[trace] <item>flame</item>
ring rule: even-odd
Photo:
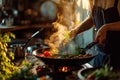
[[[51,49],[50,50],[52,54],[58,54],[60,48],[64,46],[65,46],[65,45],[69,40],[69,30],[74,23],[74,16],[73,12],[74,12],[73,8],[74,8],[72,3],[75,3],[70,1],[69,3],[67,2],[65,1],[67,0],[60,0],[59,5],[58,3],[59,9],[59,10],[57,14],[57,18],[56,22],[53,23],[53,27],[52,28],[57,30],[51,35],[50,36],[50,37],[46,39],[45,38],[45,43],[48,44],[48,45]]]
[[[58,30],[55,32],[49,37],[50,38],[45,40],[45,43],[47,43],[51,49],[50,51],[51,51],[51,53],[56,54],[59,52],[59,49],[61,45],[63,45],[63,43],[65,44],[65,40],[67,42],[67,39],[65,35],[68,34],[66,33],[68,31],[67,28],[65,26],[58,23],[58,22],[53,23],[54,27],[56,27]],[[66,33],[66,34],[65,33]]]
[[[70,67],[68,66],[61,66],[60,68],[59,66],[59,70],[58,68],[59,72],[66,72],[70,71]]]

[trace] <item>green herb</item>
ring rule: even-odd
[[[12,61],[14,59],[14,55],[13,52],[9,52],[7,46],[8,48],[8,44],[6,44],[12,40],[10,39],[15,39],[15,35],[14,34],[10,32],[5,32],[7,33],[0,33],[0,80],[9,80],[9,79],[12,75],[14,71],[18,71],[19,68],[17,66],[16,67]]]
[[[9,32],[4,32],[6,33],[0,33],[0,80],[35,80],[35,76],[33,76],[33,75],[29,73],[29,71],[32,67],[33,65],[28,62],[24,60],[22,60],[22,62],[20,66],[16,66],[12,61],[14,60],[14,53],[9,51],[8,48],[8,42],[9,42],[13,39],[15,39],[15,35],[13,33]]]
[[[75,48],[77,49],[75,50],[79,53],[77,54],[83,54],[83,55],[87,53],[85,52],[84,48],[80,48],[79,46]]]

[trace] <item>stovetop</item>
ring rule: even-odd
[[[36,57],[32,57],[28,59],[27,57],[27,59],[31,61],[32,63],[34,59],[35,60],[37,61],[34,66],[35,69],[32,70],[36,70],[37,74],[37,80],[43,79],[50,80],[80,80],[77,75],[78,71],[85,68],[88,68],[93,67],[87,63],[83,65],[79,66],[73,66],[75,67],[71,66],[73,67],[67,66],[61,66],[57,67],[57,68],[51,65],[52,66],[49,66],[45,64],[43,64],[45,63],[39,60],[38,61]],[[45,79],[48,78],[50,79]]]

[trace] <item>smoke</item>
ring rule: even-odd
[[[52,33],[48,38],[45,39],[45,43],[49,45],[48,46],[51,48],[51,52],[54,54],[57,54],[62,51],[68,50],[68,48],[66,47],[68,44],[70,39],[69,34],[69,30],[72,29],[75,22],[75,0],[60,0],[58,4],[57,2],[58,6],[57,20],[53,23],[53,27],[51,27],[57,31],[52,32],[51,30],[51,34]],[[72,50],[74,46],[75,45],[70,45],[73,46],[72,48]]]

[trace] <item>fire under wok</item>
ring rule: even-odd
[[[53,56],[49,56],[49,52],[45,52],[50,48],[43,49],[39,48],[41,49],[37,49],[33,51],[33,55],[35,55],[38,59],[42,60],[45,64],[49,65],[62,66],[81,66],[81,65],[86,63],[90,61],[97,55],[97,51],[96,51],[93,49],[88,49],[90,48],[94,45],[97,44],[93,42],[91,43],[84,48],[79,48],[82,49],[84,53],[82,55],[81,53],[72,55],[70,54],[65,53],[63,54],[57,54]],[[45,53],[44,55],[42,54]]]

